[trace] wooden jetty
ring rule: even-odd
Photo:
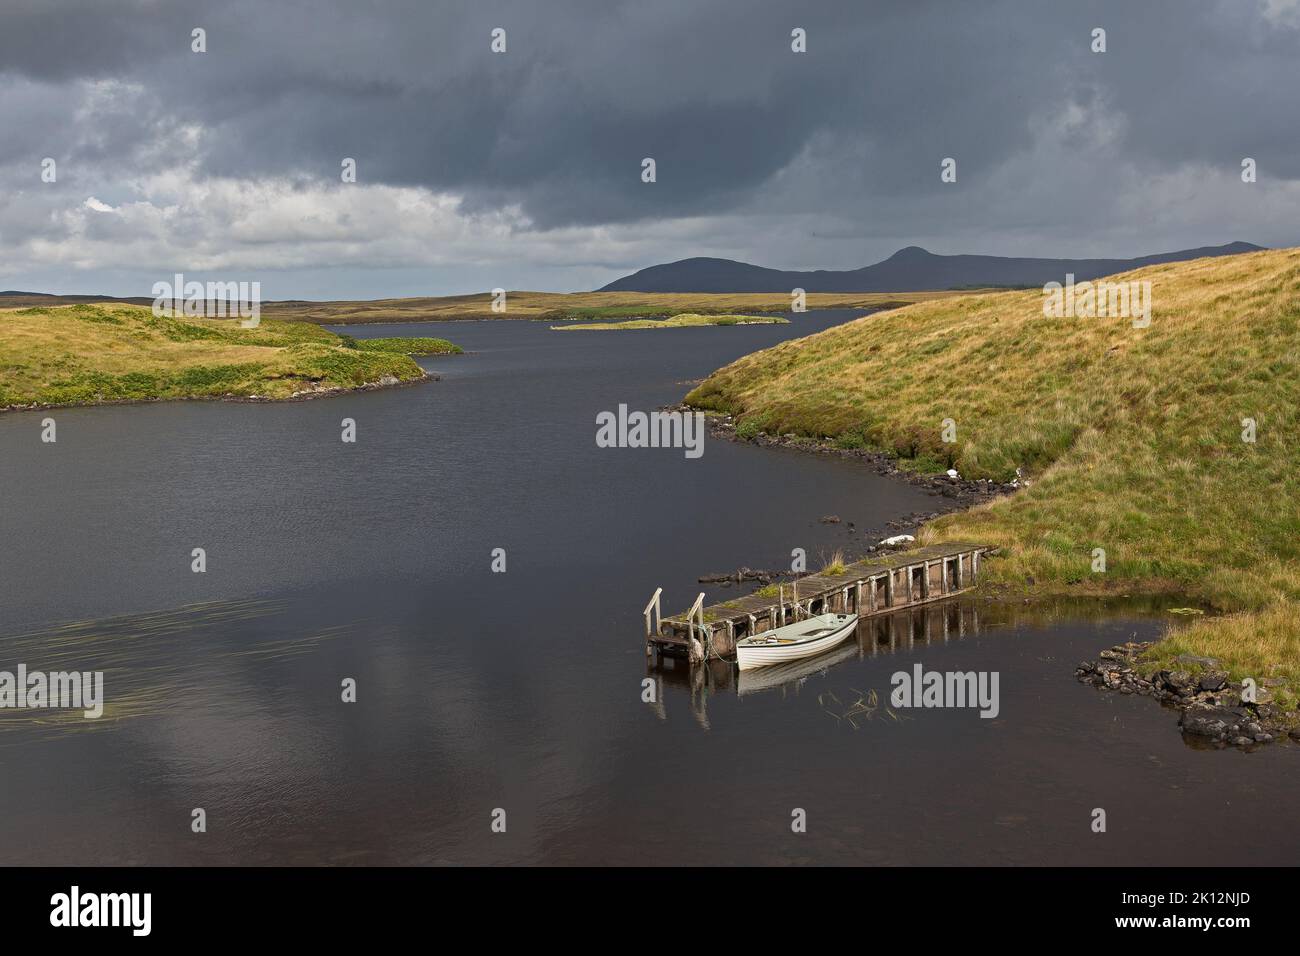
[[[854,563],[838,574],[813,573],[781,587],[778,594],[750,594],[705,608],[703,592],[686,613],[665,617],[660,616],[661,589],[657,590],[645,609],[646,655],[688,656],[693,661],[734,656],[736,640],[791,622],[798,616],[826,613],[856,613],[861,619],[950,597],[970,588],[979,573],[980,556],[994,549],[988,546],[958,542],[917,548]]]

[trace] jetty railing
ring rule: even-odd
[[[810,616],[823,613],[854,613],[863,618],[950,597],[973,587],[979,572],[980,556],[993,550],[990,546],[957,542],[917,548],[856,562],[839,573],[818,573],[799,578],[791,600],[786,600],[784,587],[778,587],[777,596],[754,593],[705,607],[703,592],[685,613],[663,617],[658,606],[662,589],[657,590],[646,610],[646,655],[688,656],[691,660],[733,656],[737,640],[792,622],[796,616]],[[657,627],[650,624],[653,605]]]

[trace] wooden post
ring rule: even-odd
[[[644,613],[646,633],[646,644],[645,649],[647,657],[652,656],[654,649],[651,638],[658,635],[661,628],[661,613],[660,600],[663,587],[659,587],[646,606]],[[652,626],[652,609],[654,613],[654,622]]]
[[[971,575],[973,583],[977,579],[979,562],[979,550],[972,551],[972,573]]]
[[[686,615],[688,626],[688,646],[690,650],[690,656],[693,658],[697,656],[694,643],[697,639],[696,635],[697,617],[699,626],[701,630],[701,638],[706,639],[708,634],[704,632],[703,611],[703,601],[705,594],[701,591]],[[702,639],[699,645],[701,649],[698,655],[702,660],[708,655]]]
[[[892,569],[886,573],[885,598],[885,605],[887,609],[893,607],[894,603],[894,570]]]
[[[854,610],[859,618],[863,617],[862,610],[862,596],[863,594],[862,581],[858,580],[855,585]]]
[[[644,611],[646,630],[646,636],[649,637],[659,632],[661,617],[660,600],[662,592],[662,587],[656,589],[654,594],[648,603]],[[651,617],[652,608],[654,612],[654,624],[652,628]]]
[[[932,562],[926,561],[922,563],[922,601],[929,600],[931,593],[931,572]]]

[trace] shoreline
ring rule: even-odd
[[[1101,690],[1148,696],[1180,711],[1178,726],[1184,737],[1200,738],[1215,749],[1236,748],[1252,751],[1264,744],[1289,740],[1300,743],[1300,710],[1289,710],[1274,701],[1271,689],[1280,683],[1266,678],[1255,691],[1256,701],[1243,700],[1245,684],[1232,681],[1216,658],[1181,655],[1173,660],[1181,668],[1173,671],[1141,657],[1160,642],[1128,642],[1100,651],[1096,660],[1079,662],[1074,671],[1078,681]]]
[[[262,404],[276,404],[307,401],[341,396],[347,394],[410,387],[440,380],[441,376],[421,368],[422,377],[402,380],[391,377],[392,381],[379,380],[349,387],[333,387],[322,389],[308,389],[283,397],[233,394],[114,399],[85,402],[49,403],[35,403],[0,406],[0,415],[13,412],[19,412],[74,408],[94,408],[112,406],[141,405],[178,402],[220,402]]]
[[[1095,660],[1079,662],[1073,671],[1078,681],[1102,689],[1147,696],[1180,710],[1178,727],[1184,738],[1198,738],[1214,749],[1235,748],[1252,751],[1267,743],[1282,741],[1300,743],[1300,704],[1290,709],[1274,701],[1271,689],[1286,683],[1266,677],[1257,690],[1257,704],[1240,700],[1244,684],[1231,680],[1216,658],[1181,655],[1174,660],[1185,668],[1174,671],[1140,657],[1163,642],[1173,632],[1168,632],[1157,641],[1124,643],[1100,650]],[[971,481],[944,475],[928,475],[898,467],[888,453],[862,449],[847,449],[795,435],[772,436],[761,432],[751,437],[739,437],[731,414],[710,412],[705,414],[711,436],[762,447],[780,448],[862,462],[876,474],[929,489],[945,502],[932,513],[917,513],[887,522],[886,528],[910,527],[915,531],[936,518],[1004,498],[1023,486],[1018,482],[1002,484],[986,480]],[[1013,600],[1033,604],[1055,597],[1101,601],[1115,593],[1010,591],[1006,585],[975,584],[974,593],[988,600]],[[687,412],[701,411],[684,403],[672,407]],[[868,549],[871,554],[881,549],[878,543]]]
[[[734,418],[728,413],[704,412],[711,436],[767,448],[781,448],[860,462],[882,477],[895,478],[928,490],[934,495],[945,499],[949,504],[935,510],[934,517],[993,501],[1011,494],[1022,486],[1017,482],[1001,483],[986,479],[973,480],[929,474],[898,467],[896,458],[886,453],[862,448],[843,448],[792,434],[773,436],[761,432],[751,437],[743,437],[737,434]],[[697,412],[701,410],[683,403],[669,408],[683,412]],[[890,527],[898,526],[898,522],[889,522]]]

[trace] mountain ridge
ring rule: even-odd
[[[934,291],[967,287],[1040,286],[1049,281],[1063,281],[1067,272],[1081,281],[1157,264],[1258,251],[1266,248],[1248,242],[1236,241],[1217,246],[1207,246],[1127,259],[1106,258],[1078,259],[988,256],[975,254],[937,255],[916,245],[903,247],[882,261],[854,270],[778,270],[726,258],[694,257],[647,267],[599,288],[600,292],[742,293],[751,292],[788,292],[797,287],[809,292],[879,292]]]

